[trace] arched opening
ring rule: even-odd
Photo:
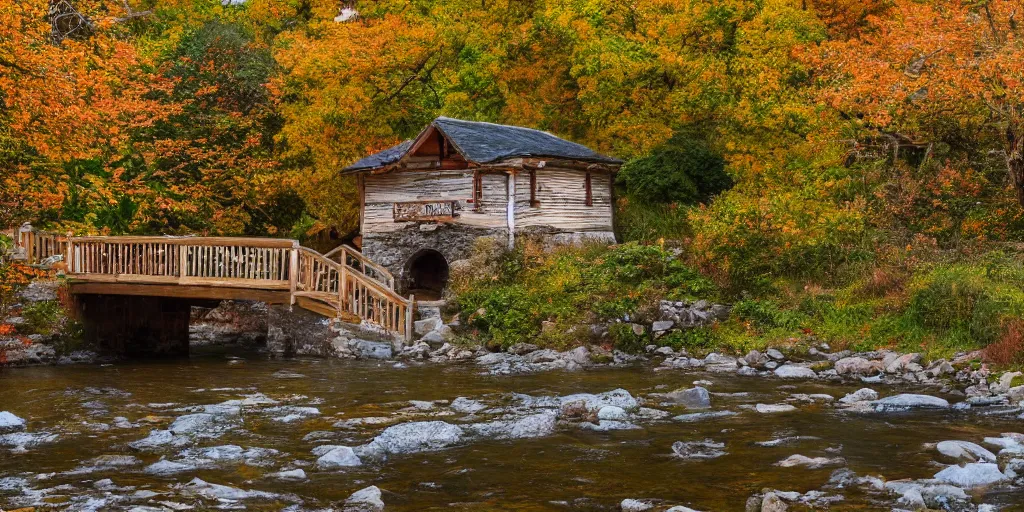
[[[415,294],[419,300],[436,300],[441,298],[442,293],[448,282],[449,276],[449,266],[443,255],[438,251],[430,249],[423,249],[414,254],[409,260],[406,266],[406,285],[407,293]]]

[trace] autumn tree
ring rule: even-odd
[[[1024,206],[1024,65],[1024,43],[1018,18],[1021,7],[1018,2],[1004,0],[919,2],[900,0],[885,15],[868,18],[871,27],[858,38],[828,42],[814,59],[822,86],[821,98],[860,128],[880,132],[894,132],[923,143],[939,142],[986,148],[990,142],[997,144],[1004,158],[1010,184],[1019,203]]]

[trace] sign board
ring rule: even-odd
[[[458,215],[459,205],[458,201],[443,201],[441,202],[414,202],[394,203],[393,217],[395,222],[420,221],[441,221],[450,220]]]

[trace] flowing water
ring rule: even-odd
[[[783,402],[796,393],[826,393],[837,398],[861,386],[806,383],[675,370],[659,372],[648,366],[506,376],[489,376],[473,363],[398,367],[392,362],[375,363],[319,360],[265,360],[254,354],[237,359],[218,354],[179,361],[132,362],[103,366],[46,367],[0,370],[0,408],[28,420],[28,434],[55,433],[57,438],[20,450],[0,447],[0,510],[40,504],[57,509],[127,510],[136,505],[158,506],[163,501],[205,508],[225,508],[314,510],[339,505],[354,491],[374,484],[381,489],[388,510],[615,510],[624,498],[650,499],[666,505],[686,505],[698,510],[743,510],[748,497],[766,488],[803,492],[819,489],[844,499],[831,503],[831,510],[878,510],[891,508],[893,497],[859,490],[825,488],[834,468],[777,467],[773,464],[793,454],[845,458],[844,466],[860,475],[879,475],[886,479],[929,478],[942,468],[928,444],[951,439],[979,442],[986,436],[1024,429],[1020,419],[949,412],[854,414],[821,404],[797,403],[798,412],[763,415],[742,406],[746,404]],[[446,401],[465,396],[492,406],[510,403],[512,392],[539,397],[624,389],[646,400],[645,406],[679,414],[693,411],[662,404],[651,395],[690,385],[697,379],[711,380],[713,410],[737,411],[735,416],[684,423],[667,418],[636,421],[638,429],[595,432],[562,423],[551,436],[511,440],[473,439],[443,450],[392,456],[348,469],[318,470],[311,449],[320,444],[356,446],[372,439],[387,423],[348,428],[334,423],[361,417],[394,417],[389,421],[442,420],[458,424],[469,420],[442,403],[410,408],[410,401]],[[138,451],[127,446],[195,409],[190,407],[241,399],[247,396],[278,401],[243,407],[241,416],[222,431],[193,440],[189,446]],[[181,461],[183,449],[225,445],[278,450],[249,460],[227,460],[172,474],[149,474],[144,468],[164,457]],[[193,495],[185,484],[197,477],[206,482],[271,494],[235,501]],[[725,456],[690,461],[673,455],[673,442],[708,440],[724,443]],[[976,502],[1000,504],[1004,510],[1024,510],[1024,492],[997,488],[975,496]],[[95,457],[120,454],[138,457],[137,463],[113,468],[95,467]],[[298,482],[281,481],[269,474],[302,467],[309,479]],[[779,446],[762,446],[755,443],[793,436],[808,436]],[[896,391],[876,384],[883,396]]]

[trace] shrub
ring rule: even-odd
[[[22,315],[26,321],[18,330],[25,334],[48,334],[54,332],[57,328],[64,316],[63,310],[61,304],[56,301],[40,301],[25,306],[22,310]]]
[[[647,330],[642,334],[636,334],[633,330],[633,324],[625,323],[616,323],[609,326],[609,335],[613,342],[616,348],[628,353],[640,353],[649,342],[650,338]]]
[[[617,182],[623,186],[631,198],[643,202],[692,204],[706,201],[711,197],[732,186],[732,180],[725,171],[725,160],[703,141],[688,134],[677,134],[665,145],[653,151],[650,155],[627,162],[617,176]]]

